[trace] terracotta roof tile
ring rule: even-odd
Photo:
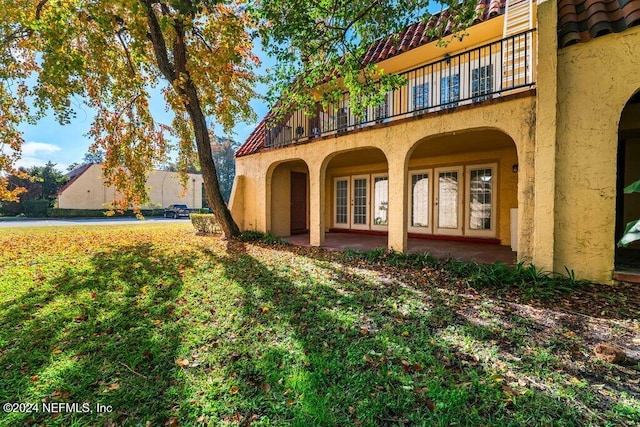
[[[259,152],[264,146],[266,131],[266,124],[271,115],[269,113],[262,119],[241,147],[237,151],[235,154],[236,157],[239,157]]]
[[[398,34],[393,35],[383,38],[372,44],[363,57],[363,65],[380,62],[407,51],[431,42],[437,39],[428,34],[430,30],[436,26],[445,27],[444,36],[449,35],[453,27],[448,10],[432,17],[427,23],[421,22],[412,24]],[[244,143],[238,150],[235,155],[239,157],[256,153],[262,150],[264,146],[266,131],[266,124],[271,115],[267,114],[260,122]],[[488,20],[504,13],[505,0],[478,0],[476,9],[480,14],[473,23],[476,24]]]
[[[368,49],[363,59],[363,65],[380,62],[401,53],[427,43],[434,41],[436,38],[429,35],[429,31],[435,27],[444,27],[444,36],[451,34],[453,27],[453,23],[450,19],[449,11],[445,11],[440,14],[434,15],[430,21],[426,24],[422,22],[412,24],[398,34],[391,35],[376,42]],[[480,23],[499,15],[503,13],[505,2],[504,0],[479,0],[475,9],[479,14],[474,23]]]
[[[586,42],[592,39],[606,34],[622,32],[629,28],[640,24],[640,0],[558,0],[558,41],[560,49],[581,42]]]

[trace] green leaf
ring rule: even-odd
[[[624,234],[618,243],[618,247],[624,247],[628,246],[632,242],[640,240],[640,219],[628,223],[625,230]]]
[[[627,194],[636,193],[640,193],[640,180],[637,181],[624,188],[624,193]]]

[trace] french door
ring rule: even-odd
[[[334,200],[335,198],[333,220],[335,228],[350,228],[350,208],[351,204],[350,193],[350,181],[349,177],[334,178]]]
[[[449,168],[440,168],[434,169],[434,175],[435,179],[434,186],[434,233],[446,235],[462,235],[462,193],[461,189],[462,167],[453,167]]]
[[[334,227],[338,228],[353,229],[369,229],[369,175],[357,175],[359,176],[340,177],[334,179],[334,192],[335,196],[334,211]]]
[[[369,176],[367,175],[351,176],[352,193],[351,196],[351,229],[369,229],[369,193],[368,189],[369,183]]]
[[[334,178],[334,195],[333,226],[337,228],[367,230],[372,229],[386,229],[387,221],[388,195],[388,177],[384,175],[365,175],[346,176]]]
[[[409,171],[408,180],[409,190],[408,207],[408,230],[413,233],[486,237],[496,237],[496,164],[483,165],[457,166]]]
[[[494,237],[496,232],[495,173],[495,164],[468,167],[466,173],[466,191],[467,209],[465,231],[466,235],[482,237]]]
[[[432,170],[419,170],[417,171],[411,171],[409,177],[409,192],[408,227],[410,232],[423,233],[429,234],[432,233],[432,223],[431,219],[432,213]]]

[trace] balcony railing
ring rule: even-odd
[[[377,106],[367,108],[362,116],[352,114],[348,94],[344,93],[341,100],[324,108],[317,104],[316,111],[310,113],[300,110],[290,114],[282,124],[267,124],[265,142],[267,147],[278,147],[319,137],[353,130],[406,117],[450,109],[458,106],[476,103],[532,87],[535,81],[534,55],[535,41],[535,30],[530,30],[501,40],[465,51],[408,71],[400,74],[406,78],[406,84],[396,90],[388,92],[384,102]]]

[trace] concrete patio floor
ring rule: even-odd
[[[513,264],[516,260],[516,252],[511,251],[510,247],[493,244],[423,239],[408,238],[408,252],[413,253],[430,253],[434,256],[441,259],[449,258],[486,263],[503,262],[507,264]],[[330,250],[356,249],[365,251],[387,246],[387,236],[370,235],[351,233],[325,233],[325,241],[323,248]],[[309,246],[309,234],[302,234],[284,238],[288,243],[299,246]]]

